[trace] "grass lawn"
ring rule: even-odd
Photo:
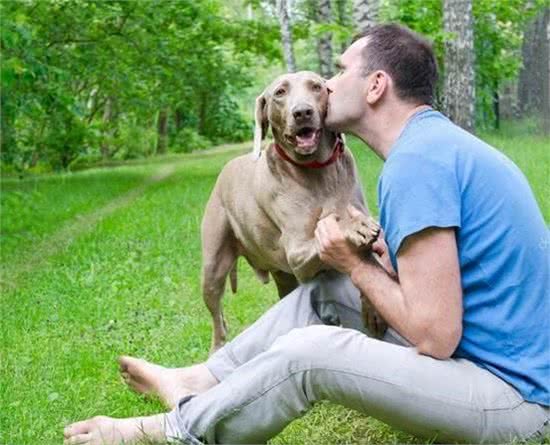
[[[0,443],[21,445],[62,443],[62,428],[68,423],[101,414],[117,417],[144,415],[162,412],[162,405],[129,392],[118,377],[116,358],[122,354],[132,354],[168,366],[180,366],[206,359],[210,340],[210,318],[200,295],[200,223],[204,206],[220,169],[230,158],[250,149],[247,145],[226,148],[207,153],[176,156],[69,174],[38,177],[21,180],[7,178],[2,181],[1,207],[2,313],[2,344],[0,362]],[[420,442],[414,438],[350,410],[323,403],[272,440],[273,444],[290,444]],[[500,148],[518,164],[530,181],[546,220],[550,222],[549,141],[526,135],[491,134],[483,136]],[[262,286],[242,261],[239,268],[239,292],[233,296],[228,293],[224,301],[231,335],[237,334],[277,301],[274,285]],[[352,142],[371,211],[376,214],[376,181],[382,164],[373,154]]]

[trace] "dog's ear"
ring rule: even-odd
[[[253,152],[255,155],[256,159],[260,157],[262,140],[266,137],[269,126],[269,122],[267,114],[267,102],[265,92],[256,98],[255,113],[254,147]]]

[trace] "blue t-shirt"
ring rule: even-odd
[[[515,387],[526,400],[550,406],[550,261],[549,232],[528,182],[516,165],[503,154],[454,124],[439,112],[429,109],[413,116],[392,148],[383,168],[378,185],[380,217],[393,264],[397,271],[396,256],[405,237],[429,227],[455,228],[458,249],[463,295],[463,335],[453,357],[466,358],[487,369]]]

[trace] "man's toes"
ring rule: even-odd
[[[84,421],[76,422],[67,426],[64,430],[64,434],[65,438],[67,438],[76,435],[87,433],[91,430],[91,425],[89,420]]]
[[[91,442],[92,438],[92,434],[90,433],[86,433],[84,434],[79,434],[65,439],[64,441],[64,445],[79,445],[88,444]]]
[[[130,372],[131,368],[135,368],[136,364],[140,363],[141,359],[134,358],[129,356],[120,356],[118,360],[119,362],[119,368],[121,372]]]

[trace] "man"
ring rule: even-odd
[[[144,436],[159,441],[176,436],[186,443],[263,443],[322,398],[356,409],[413,434],[445,441],[500,442],[542,435],[550,418],[549,257],[545,242],[549,234],[526,179],[511,161],[430,108],[437,72],[430,45],[414,33],[396,25],[380,25],[356,40],[341,58],[341,72],[329,81],[330,99],[327,126],[359,136],[385,161],[378,189],[384,239],[374,247],[381,260],[363,260],[345,240],[333,215],[319,222],[316,233],[321,259],[340,272],[326,273],[288,295],[239,336],[202,364],[187,368],[169,369],[129,357],[121,357],[121,369],[129,385],[141,392],[157,394],[173,411],[165,415],[131,419],[96,418],[71,425],[65,431],[66,443],[130,443]],[[363,334],[358,288],[365,295],[390,326],[382,342]],[[321,299],[335,303],[342,327],[322,325],[312,302]]]

